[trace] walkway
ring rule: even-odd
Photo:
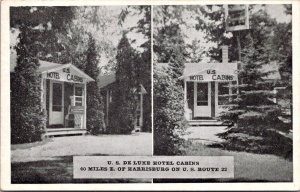
[[[224,132],[226,128],[226,126],[192,126],[194,127],[190,127],[187,129],[187,133],[184,137],[185,139],[194,141],[205,145],[217,142],[221,142],[223,140],[217,136],[216,135],[216,134]]]

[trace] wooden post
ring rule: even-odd
[[[42,113],[43,111],[45,112],[44,115],[46,116],[47,121],[45,122],[50,121],[47,119],[48,117],[48,116],[46,112],[46,79],[45,78],[45,82],[42,75],[40,76],[41,78],[41,109]],[[47,136],[45,136],[47,132],[47,123],[46,123],[45,132],[42,136],[43,140],[45,138],[47,138]]]
[[[187,82],[185,78],[184,79],[184,109],[185,115],[187,118],[187,120],[191,120],[190,117],[189,110],[188,110],[187,95]]]
[[[110,100],[109,96],[110,98],[109,89],[106,89],[106,128],[109,124],[109,117],[108,119],[109,111],[109,105]]]
[[[187,82],[184,78],[184,107],[186,111],[187,108]]]
[[[45,103],[44,98],[44,82],[42,76],[43,75],[40,75],[41,81],[40,87],[41,91],[41,100],[40,98],[41,104],[41,108],[42,106],[41,110],[43,111],[44,107],[44,101]]]
[[[84,126],[80,127],[86,129],[86,119],[87,105],[87,101],[86,103],[87,99],[86,97],[87,95],[87,84],[85,81],[84,86],[84,118],[83,116],[84,120],[84,124],[83,122]]]
[[[218,116],[220,111],[219,109],[218,98],[219,93],[218,88],[218,83],[219,82],[215,81],[215,112],[216,116]]]
[[[47,106],[46,108],[47,104],[46,106],[47,98],[47,79],[43,79],[43,90],[44,98],[43,96],[44,100],[43,98],[44,105],[45,106],[43,106],[45,111],[47,111]]]
[[[140,127],[144,126],[143,125],[143,95],[142,90],[140,94],[141,94],[140,98],[141,96],[140,106],[141,104],[140,113]]]

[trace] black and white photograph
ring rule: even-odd
[[[29,183],[81,183],[91,182],[95,183],[104,182],[149,182],[142,179],[90,180],[77,180],[72,178],[72,159],[74,155],[96,155],[100,156],[115,155],[152,155],[151,96],[151,58],[150,35],[151,24],[150,20],[151,6],[111,6],[51,7],[28,6],[26,7],[10,7],[11,61],[10,59],[11,102],[11,182],[16,184]]]
[[[300,90],[298,84],[300,74],[298,53],[300,49],[300,11],[300,1],[289,0],[241,1],[171,0],[141,1],[136,0],[86,1],[79,0],[71,1],[2,0],[1,5],[1,140],[1,174],[0,191],[30,190],[84,190],[172,190],[181,191],[192,190],[207,191],[218,190],[222,191],[255,190],[300,190],[299,117],[300,110],[299,101]]]
[[[154,74],[153,78],[154,132],[154,155],[218,156],[234,156],[235,178],[225,179],[198,179],[174,180],[179,182],[293,182],[293,144],[292,111],[292,8],[291,4],[263,5],[250,5],[236,4],[232,5],[167,5],[153,6]],[[175,182],[171,179],[163,180],[157,182]]]

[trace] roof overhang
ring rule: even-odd
[[[237,81],[238,78],[237,63],[189,63],[185,65],[185,69],[183,74],[184,75],[179,78],[184,80],[187,81],[207,82],[212,81]]]
[[[42,75],[42,78],[47,79],[49,79],[59,81],[74,83],[85,83],[90,82],[95,80],[72,64],[60,64],[43,61],[40,60],[40,64],[39,71]]]

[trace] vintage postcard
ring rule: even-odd
[[[299,70],[297,54],[300,50],[299,25],[300,3],[296,1],[80,1],[15,1],[3,0],[1,4],[1,190],[201,190],[300,190],[299,171],[299,106]]]

